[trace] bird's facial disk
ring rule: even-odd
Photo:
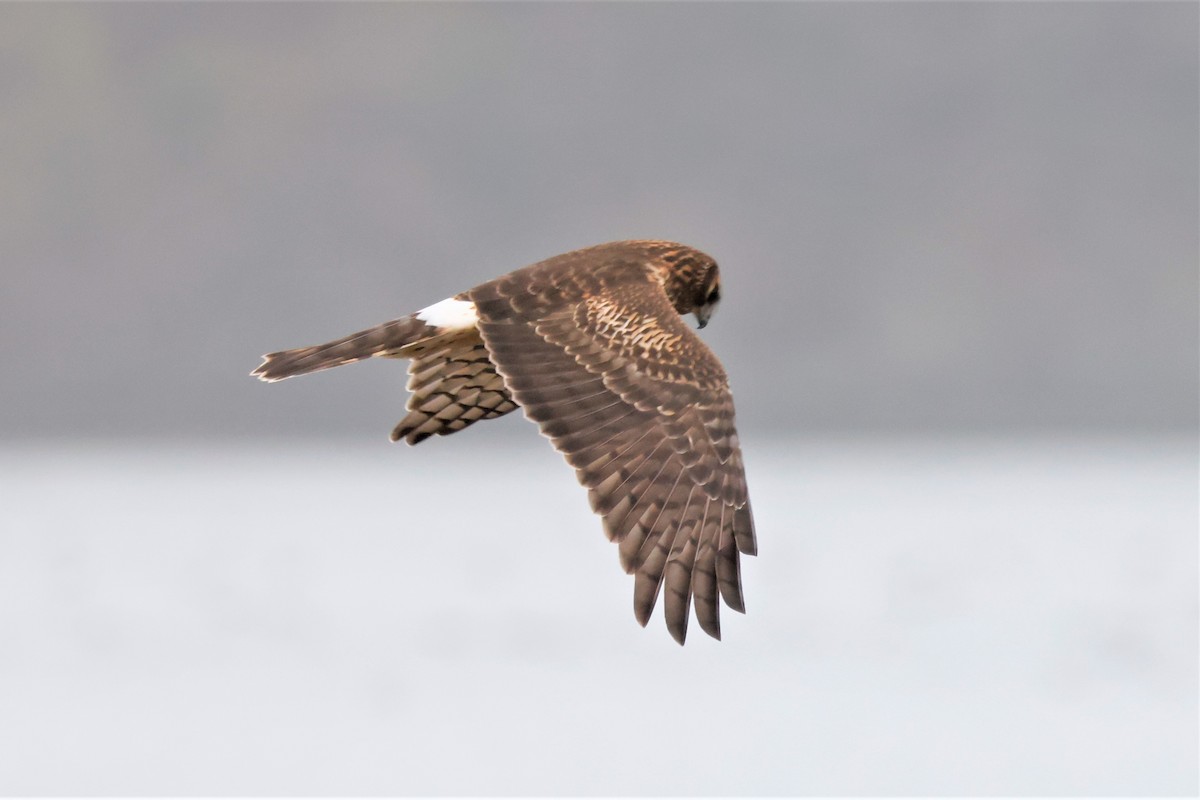
[[[719,281],[714,281],[703,296],[698,302],[694,310],[694,314],[698,322],[698,327],[702,329],[706,326],[710,318],[715,312],[720,300],[720,288]]]

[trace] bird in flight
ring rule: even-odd
[[[718,594],[731,609],[744,613],[739,554],[756,555],[756,542],[728,380],[718,359],[680,317],[691,312],[703,329],[722,296],[717,264],[709,255],[675,242],[639,240],[608,243],[559,255],[510,273],[408,315],[325,344],[270,353],[252,375],[269,382],[375,357],[410,358],[407,414],[390,435],[414,445],[431,436],[451,434],[481,420],[499,417],[520,407],[576,471],[608,538],[618,544],[621,567],[635,576],[634,609],[638,622],[645,627],[663,585],[665,625],[676,642],[685,642],[690,604],[703,631],[720,639]]]

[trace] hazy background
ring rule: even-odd
[[[0,24],[0,793],[1119,794],[1197,794],[1198,550],[1200,7],[1193,3],[585,4],[1,4]],[[633,237],[673,238],[709,251],[723,266],[725,302],[703,336],[726,363],[734,385],[762,555],[745,563],[748,615],[725,614],[722,644],[697,631],[678,649],[657,615],[643,632],[629,614],[631,589],[570,471],[518,414],[412,450],[385,441],[403,411],[403,369],[376,362],[268,387],[247,377],[262,352],[325,340],[411,311],[517,267],[575,247]]]
[[[1194,429],[1197,417],[1197,10],[1194,4],[718,4],[30,5],[0,6],[0,242],[4,255],[0,305],[5,391],[0,431],[10,436],[379,432],[401,409],[395,365],[375,364],[270,390],[244,378],[263,351],[318,342],[397,316],[554,253],[618,238],[672,238],[706,249],[725,267],[726,301],[705,337],[728,362],[744,425],[774,429]]]

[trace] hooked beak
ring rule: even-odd
[[[698,322],[698,328],[703,329],[707,325],[712,312],[711,306],[706,305],[697,308],[694,312],[694,314]]]

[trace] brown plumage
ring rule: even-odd
[[[718,267],[710,257],[684,245],[661,241],[625,241],[569,252],[516,271],[405,317],[324,345],[269,354],[253,374],[269,382],[375,356],[410,357],[408,414],[391,436],[415,444],[432,435],[448,435],[479,420],[501,416],[520,406],[573,466],[610,540],[617,542],[622,568],[635,575],[634,614],[645,625],[664,586],[664,616],[671,635],[683,644],[691,605],[704,632],[720,639],[718,596],[732,609],[744,611],[738,554],[756,554],[756,543],[729,386],[720,362],[679,316],[693,312],[703,328],[721,296]]]

